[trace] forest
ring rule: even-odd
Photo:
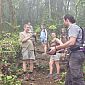
[[[63,27],[64,28],[65,28],[63,24],[63,16],[66,14],[70,14],[74,16],[78,25],[83,28],[85,27],[85,0],[0,0],[0,85],[64,85],[65,81],[66,68],[66,64],[67,52],[62,55],[63,56],[61,60],[61,75],[62,79],[59,81],[55,81],[53,80],[51,81],[45,78],[48,73],[49,69],[49,63],[48,65],[49,57],[46,55],[41,55],[42,49],[39,39],[39,37],[41,29],[40,27],[43,22],[46,26],[47,31],[48,33],[49,39],[50,41],[50,33],[55,31],[57,34],[59,39],[62,35],[61,32]],[[36,58],[34,65],[34,71],[35,69],[34,76],[35,80],[33,81],[24,81],[22,77],[23,77],[22,70],[22,59],[21,48],[19,40],[19,34],[22,30],[23,31],[24,24],[30,23],[28,22],[30,22],[33,27],[34,32],[37,33],[37,41],[35,46]],[[84,71],[85,73],[85,66],[83,66]]]

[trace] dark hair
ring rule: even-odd
[[[68,19],[71,23],[75,23],[76,21],[72,15],[68,14],[67,13],[64,17],[65,21],[66,20]]]

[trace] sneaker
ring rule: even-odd
[[[48,74],[46,78],[48,78],[52,79],[53,75],[52,77],[52,74]]]
[[[56,77],[57,75],[57,73],[55,73],[54,72],[53,77]]]
[[[61,79],[60,75],[58,75],[54,77],[54,80],[58,81],[62,80]]]
[[[28,72],[30,76],[29,80],[34,81],[36,80],[33,78],[33,71],[28,71]]]

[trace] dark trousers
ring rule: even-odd
[[[82,65],[85,59],[85,57],[83,53],[84,52],[74,51],[76,52],[71,52],[70,55],[68,66],[66,77],[65,81],[65,85],[85,85],[85,83],[83,77],[83,72]]]

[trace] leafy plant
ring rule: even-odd
[[[53,30],[57,29],[55,25],[52,25],[48,28]]]

